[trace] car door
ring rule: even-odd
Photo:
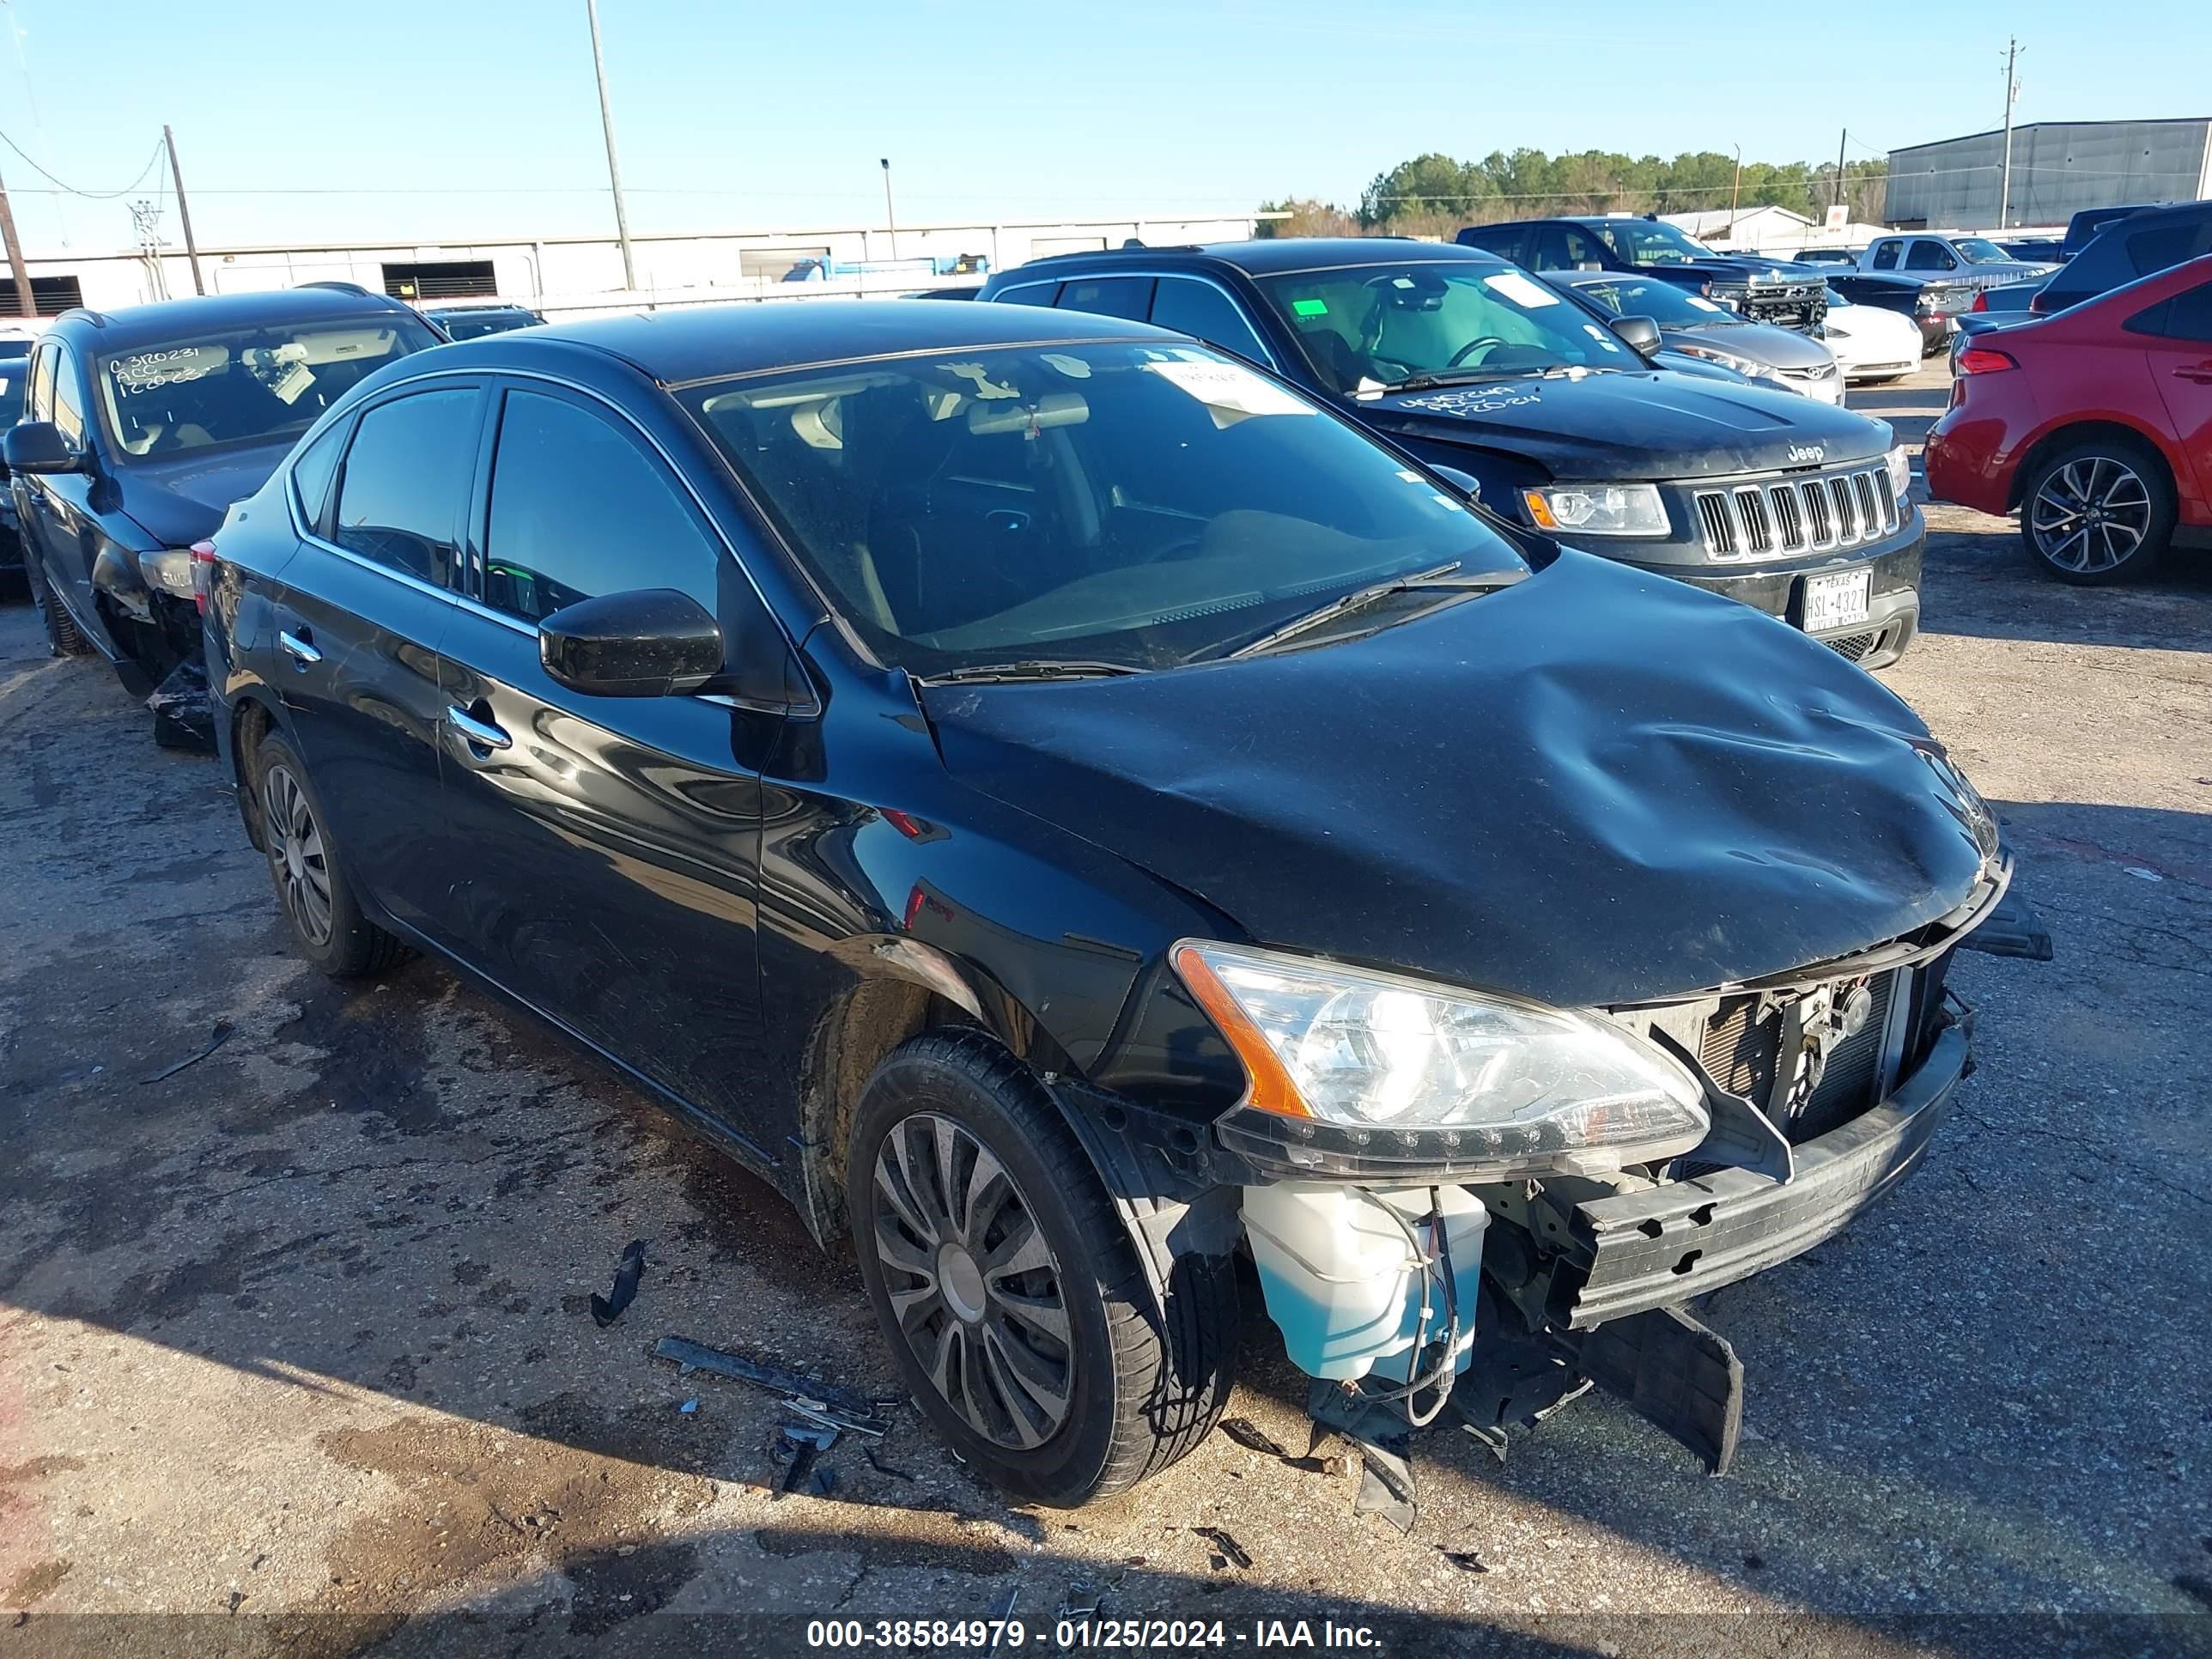
[[[295,482],[319,486],[331,446],[344,445],[326,500],[295,505],[307,515],[301,550],[270,586],[276,635],[270,668],[331,833],[354,877],[395,921],[442,943],[438,921],[445,861],[440,836],[439,732],[446,705],[438,684],[437,647],[453,613],[452,588],[488,395],[481,380],[434,377],[403,383],[303,452]]]
[[[738,757],[763,717],[717,696],[611,697],[580,694],[552,679],[540,662],[537,622],[584,598],[639,588],[676,588],[714,611],[732,641],[782,637],[706,515],[660,450],[622,413],[595,398],[549,382],[505,384],[472,538],[471,602],[462,606],[442,649],[446,815],[453,850],[447,913],[457,955],[502,988],[733,1132],[766,1164],[782,1134],[762,1122],[760,1002],[755,925],[761,790],[758,770]]]
[[[103,481],[90,472],[25,474],[18,501],[27,557],[34,550],[48,591],[65,599],[67,608],[97,641],[107,639],[94,605],[90,571],[98,538],[90,533],[94,520],[93,497]],[[52,422],[74,450],[84,452],[88,440],[85,398],[80,363],[66,341],[53,337],[40,343],[26,416],[28,420]]]
[[[2153,380],[2170,416],[2184,469],[2194,476],[2179,480],[2185,494],[2194,494],[2203,510],[2212,510],[2212,281],[2188,289],[2127,322],[2127,330],[2142,337]]]

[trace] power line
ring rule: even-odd
[[[47,170],[4,132],[0,132],[0,142],[56,187],[55,191],[34,191],[22,193],[58,193],[98,201],[117,200],[129,195],[140,187],[147,176],[158,164],[162,153],[161,146],[158,145],[146,165],[131,183],[120,190],[110,192],[93,192],[70,186]]]

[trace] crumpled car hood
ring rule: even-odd
[[[173,456],[137,461],[116,470],[123,510],[161,547],[183,547],[212,534],[220,526],[230,505],[258,491],[292,447],[289,441],[198,453],[189,450]]]
[[[1979,802],[1959,785],[1911,708],[1827,648],[1744,605],[1592,556],[1568,551],[1530,580],[1346,642],[1169,672],[1093,681],[923,688],[945,765],[962,781],[1104,848],[1202,897],[1267,945],[1367,962],[1563,1006],[1601,1006],[1686,994],[1845,955],[1933,921],[1968,898],[1983,868]]]

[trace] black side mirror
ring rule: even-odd
[[[580,601],[541,619],[538,628],[541,661],[550,677],[572,690],[600,696],[657,697],[697,690],[723,672],[725,653],[723,634],[714,617],[693,599],[672,589],[623,591]]]
[[[1662,343],[1660,329],[1653,318],[1643,315],[1626,315],[1615,319],[1612,325],[1613,331],[1624,342],[1640,353],[1649,353],[1658,349]]]
[[[1481,495],[1481,487],[1478,479],[1462,470],[1449,465],[1432,465],[1431,470],[1466,495],[1470,501],[1480,501]]]
[[[57,427],[49,422],[23,422],[8,429],[0,448],[10,473],[47,474],[76,472],[84,470],[84,457],[71,448]]]

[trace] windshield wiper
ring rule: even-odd
[[[1070,659],[1027,659],[1001,663],[963,665],[933,675],[916,677],[919,684],[926,685],[1086,678],[1136,674],[1146,672],[1133,665],[1103,661]]]
[[[1401,592],[1427,589],[1492,590],[1512,585],[1528,574],[1524,569],[1506,568],[1455,578],[1462,562],[1455,560],[1428,570],[1403,574],[1356,589],[1249,641],[1224,653],[1223,660],[1234,660],[1256,655],[1327,623]]]
[[[1462,368],[1419,373],[1398,380],[1385,383],[1377,389],[1381,392],[1400,392],[1514,378],[1524,378],[1543,371],[1534,366],[1525,365],[1503,368]]]

